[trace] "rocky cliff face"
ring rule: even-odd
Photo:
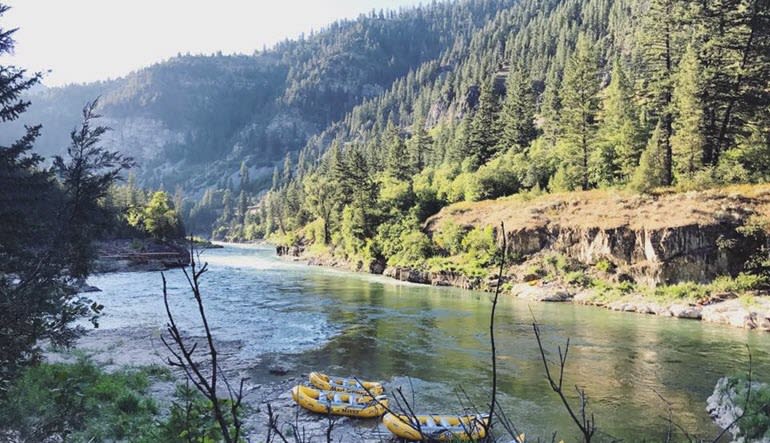
[[[620,268],[620,272],[629,275],[635,282],[653,285],[660,283],[674,283],[682,281],[706,282],[719,275],[734,275],[741,271],[746,260],[756,247],[735,232],[741,225],[739,219],[731,222],[707,226],[691,225],[672,227],[634,229],[628,226],[609,228],[550,225],[543,227],[517,229],[507,234],[512,253],[517,256],[524,257],[548,250],[565,254],[585,264],[592,264],[602,259],[608,259]],[[724,244],[730,244],[731,248],[719,247]]]
[[[603,259],[613,263],[622,277],[648,285],[677,283],[683,281],[706,282],[720,275],[734,275],[742,271],[747,260],[763,244],[741,233],[742,228],[752,216],[767,216],[770,212],[770,187],[756,187],[747,194],[725,191],[710,191],[654,196],[638,196],[602,191],[546,196],[529,202],[512,199],[456,205],[445,208],[425,225],[429,232],[439,231],[444,223],[451,222],[466,226],[482,226],[505,221],[507,239],[513,255],[523,261],[538,254],[553,252],[566,255],[585,264],[593,264]]]

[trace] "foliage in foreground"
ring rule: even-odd
[[[164,414],[156,401],[151,398],[148,389],[153,379],[169,377],[168,369],[153,367],[126,369],[110,374],[83,358],[73,364],[42,364],[26,370],[11,386],[6,399],[0,403],[0,437],[13,437],[24,442],[39,442],[54,438],[69,442],[120,441],[147,443],[162,441],[171,443],[206,442],[219,441],[219,428],[212,415],[209,402],[189,386],[178,385],[168,414]]]

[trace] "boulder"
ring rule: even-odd
[[[669,306],[668,310],[671,316],[679,318],[690,319],[701,319],[702,315],[700,307],[686,304],[676,303]]]
[[[525,283],[521,283],[512,285],[511,292],[512,294],[520,298],[536,301],[557,302],[564,302],[572,300],[574,293],[569,292],[567,289],[554,284],[550,284],[539,286],[535,286]]]

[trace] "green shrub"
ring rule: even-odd
[[[158,441],[170,443],[183,443],[194,442],[213,443],[221,440],[221,432],[212,412],[211,403],[195,389],[186,385],[178,385],[175,392],[174,399],[171,405],[169,419],[160,425]],[[229,410],[228,402],[223,400],[224,410]]]
[[[653,292],[654,296],[660,299],[668,301],[676,301],[680,300],[687,301],[693,301],[704,298],[708,295],[708,288],[704,285],[699,284],[692,282],[682,282],[671,285],[665,285],[655,288]]]
[[[609,260],[605,258],[602,258],[596,262],[594,266],[597,270],[602,272],[609,273],[614,271],[616,267],[614,263],[613,263]]]
[[[493,229],[491,225],[481,229],[475,228],[470,231],[462,241],[462,247],[465,252],[464,255],[465,262],[472,267],[477,268],[484,268],[494,263],[498,253],[498,247],[495,241]]]
[[[522,154],[517,154],[512,150],[507,150],[506,152],[483,165],[475,172],[476,194],[477,199],[492,199],[507,195],[511,195],[519,191],[521,187],[521,179],[522,173],[526,168],[526,159],[524,159]]]
[[[722,276],[718,277],[709,285],[712,292],[728,292],[739,293],[766,288],[770,283],[770,278],[764,275],[757,275],[745,273],[740,273],[739,275],[733,278],[728,276]]]
[[[432,255],[432,243],[428,237],[423,233],[419,231],[408,231],[402,233],[400,237],[400,242],[401,246],[395,254],[388,258],[388,264],[392,266],[402,266],[416,268],[424,267],[427,259]]]
[[[463,252],[463,241],[467,231],[461,226],[448,219],[442,224],[437,232],[435,232],[433,238],[438,247],[442,249],[451,255],[456,255]]]
[[[568,257],[562,254],[557,253],[553,253],[545,256],[545,263],[551,267],[551,271],[557,274],[563,274],[571,270]]]
[[[81,360],[74,364],[43,364],[29,369],[11,385],[4,402],[0,403],[0,428],[18,432],[23,441],[41,441],[65,438],[69,441],[99,441],[121,439],[131,436],[139,441],[152,434],[157,410],[155,403],[145,394],[149,383],[146,373],[139,371],[108,374],[85,360]]]
[[[565,274],[565,280],[569,285],[585,288],[589,287],[592,283],[592,279],[583,272],[581,271],[573,271]]]

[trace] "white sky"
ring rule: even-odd
[[[220,50],[224,53],[251,53],[265,45],[269,46],[285,38],[294,38],[313,29],[317,30],[339,18],[352,18],[375,9],[390,9],[419,4],[419,0],[184,0],[0,0],[13,8],[0,18],[1,28],[21,28],[15,35],[16,47],[14,56],[3,56],[2,64],[14,64],[34,72],[52,70],[43,80],[46,85],[53,86],[119,77],[131,71],[174,56],[178,53],[209,54]]]

